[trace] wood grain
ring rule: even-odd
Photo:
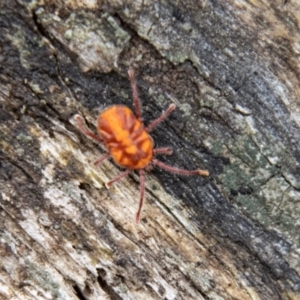
[[[300,115],[299,111],[300,79],[300,35],[299,31],[300,5],[297,1],[250,1],[218,0],[152,1],[148,0],[76,1],[4,1],[0,2],[0,263],[0,299],[267,299],[300,299],[299,219],[300,181]],[[173,147],[174,154],[161,160],[178,167],[209,169],[210,178],[176,176],[156,168],[147,172],[146,199],[140,226],[135,226],[134,217],[138,203],[138,178],[135,174],[106,190],[105,183],[122,171],[109,160],[94,168],[93,163],[104,151],[103,145],[94,144],[78,131],[71,120],[76,113],[85,117],[89,127],[95,131],[98,113],[112,104],[132,105],[130,83],[126,75],[130,65],[135,68],[145,123],[149,124],[173,103],[179,108],[151,134],[157,147]]]

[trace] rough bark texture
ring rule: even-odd
[[[170,0],[52,1],[0,0],[0,266],[0,299],[267,299],[300,299],[300,129],[299,97],[300,93],[300,5],[298,1]],[[176,176],[157,169],[147,172],[146,199],[140,226],[133,223],[139,196],[138,176],[132,175],[107,190],[103,184],[121,171],[113,162],[107,161],[97,168],[92,162],[103,153],[103,147],[93,143],[80,133],[71,121],[77,112],[85,117],[90,128],[94,130],[98,113],[110,104],[132,105],[130,84],[127,75],[128,66],[135,67],[146,125],[173,102],[179,106],[172,116],[152,133],[157,146],[172,146],[175,154],[161,160],[189,170],[198,167],[210,170],[210,178]]]

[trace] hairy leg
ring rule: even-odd
[[[158,118],[153,121],[151,121],[153,122],[144,129],[148,132],[149,132],[156,126],[168,117],[173,110],[175,110],[176,106],[175,104],[171,104],[167,110]]]
[[[137,210],[135,221],[137,225],[140,221],[140,218],[141,212],[143,205],[144,201],[145,185],[145,173],[143,169],[142,168],[139,172],[140,178],[140,198],[138,212]]]
[[[94,164],[95,166],[99,164],[105,160],[106,158],[110,157],[111,154],[109,153],[107,153],[103,155],[94,162]]]
[[[127,169],[127,170],[118,175],[118,176],[105,184],[107,188],[111,188],[109,187],[114,183],[118,181],[129,174],[132,170],[131,169]]]
[[[138,96],[137,87],[134,74],[134,70],[130,68],[128,71],[129,76],[132,90],[133,96],[133,101],[135,109],[136,118],[140,120],[141,119],[141,115],[140,100]]]
[[[95,141],[98,142],[102,143],[103,141],[99,136],[95,134],[86,127],[83,117],[77,114],[77,115],[74,116],[74,120],[78,128],[81,132]]]
[[[159,148],[153,149],[153,153],[156,154],[161,154],[172,155],[173,151],[172,148],[168,147],[163,147],[165,148]]]
[[[185,176],[194,175],[209,176],[209,172],[206,170],[199,170],[201,169],[195,170],[187,170],[181,169],[171,166],[168,165],[156,159],[153,159],[152,162],[153,164],[158,166],[163,169],[167,170],[167,171],[182,175],[187,175]]]

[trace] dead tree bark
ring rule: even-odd
[[[0,0],[0,245],[0,299],[7,299],[300,299],[300,241],[299,236],[300,220],[300,115],[299,111],[300,79],[300,43],[299,18],[300,4],[295,1],[242,1],[222,0],[136,1],[132,0],[90,1],[50,1]],[[169,163],[189,170],[197,167],[210,170],[210,178],[176,176],[157,169],[147,172],[146,199],[140,226],[133,222],[138,202],[138,180],[134,174],[107,190],[103,184],[121,171],[112,161],[106,161],[99,167],[93,167],[93,161],[103,153],[102,146],[94,144],[79,132],[71,121],[76,112],[84,116],[90,128],[94,130],[98,112],[112,104],[133,105],[127,71],[130,65],[136,70],[145,123],[148,124],[173,102],[179,108],[152,134],[157,145],[174,147],[174,155],[163,159]]]

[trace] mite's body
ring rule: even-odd
[[[198,175],[207,176],[210,174],[205,170],[193,170],[191,171],[180,169],[167,165],[153,157],[156,154],[163,154],[172,155],[172,149],[167,147],[154,149],[153,141],[149,133],[152,129],[165,119],[176,108],[175,104],[171,104],[166,112],[164,112],[161,116],[145,127],[141,120],[140,100],[139,100],[133,71],[131,68],[128,72],[130,78],[133,95],[133,100],[135,108],[135,115],[128,107],[121,105],[115,105],[108,108],[99,115],[97,127],[100,137],[86,128],[83,118],[79,115],[75,115],[75,120],[79,129],[85,134],[97,142],[104,143],[108,150],[108,152],[98,159],[94,164],[97,165],[110,156],[112,156],[115,162],[120,166],[127,169],[117,177],[107,183],[106,186],[108,187],[115,182],[129,174],[133,170],[139,170],[140,180],[140,198],[139,207],[136,216],[136,223],[139,223],[141,211],[143,203],[145,188],[145,168],[151,165],[156,165],[171,172],[184,175]]]
[[[133,113],[128,107],[120,105],[116,105],[111,107],[110,107],[100,114],[98,120],[98,131],[115,162],[120,166],[131,169],[141,169],[146,167],[152,159],[153,155],[153,140],[144,128],[143,123],[137,119]]]

